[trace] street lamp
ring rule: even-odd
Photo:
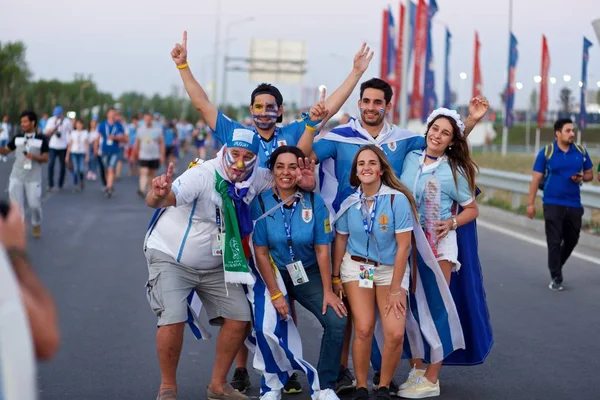
[[[596,83],[599,88],[600,88],[600,81],[597,81]]]
[[[571,76],[569,75],[563,75],[563,80],[566,82],[570,82],[571,80]]]
[[[555,77],[550,77],[550,82],[552,85],[556,84],[557,80]]]
[[[516,82],[516,86],[515,84],[516,89],[520,90],[523,89],[523,84],[520,82]]]
[[[465,81],[466,80],[468,76],[466,72],[460,72],[459,76],[461,80],[460,79],[459,86],[459,92],[458,96],[461,100],[463,97],[463,93],[462,93],[464,89]],[[460,104],[458,100],[458,97],[457,100],[457,104]]]
[[[537,75],[533,77],[534,82],[536,83],[540,83],[542,81],[542,77],[538,75]]]
[[[227,81],[228,73],[227,64],[229,44],[231,40],[229,36],[231,27],[233,25],[240,25],[249,22],[254,21],[255,18],[252,16],[229,22],[226,26],[225,35],[224,51],[223,60],[223,76],[222,93],[221,97],[222,105],[226,105],[227,87]]]
[[[465,80],[467,79],[467,73],[465,72],[461,72],[460,75],[460,79]]]
[[[584,82],[580,81],[579,80],[578,85],[580,88],[583,87],[583,83]]]

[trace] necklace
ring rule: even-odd
[[[425,152],[425,156],[430,159],[436,161],[434,160],[438,160],[439,157],[435,157],[430,155],[426,153]]]

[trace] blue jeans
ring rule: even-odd
[[[93,147],[91,146],[90,145],[89,152],[88,171],[90,171],[94,173],[94,174],[98,173],[98,165],[97,158],[94,156]]]
[[[74,185],[76,186],[83,181],[84,177],[85,167],[85,154],[70,153],[70,160],[72,165],[73,171],[72,170]]]
[[[328,307],[325,315],[322,314],[323,298],[324,293],[323,290],[319,267],[315,265],[306,269],[309,282],[296,286],[294,286],[287,270],[280,270],[281,276],[286,286],[287,292],[299,303],[316,317],[324,329],[321,343],[320,354],[317,369],[321,389],[334,389],[340,370],[341,356],[344,340],[347,321],[346,317],[340,318],[331,307]]]
[[[50,189],[54,187],[54,169],[56,159],[58,159],[60,165],[59,172],[59,178],[58,187],[63,188],[66,171],[66,149],[59,150],[50,148],[49,151],[48,179],[48,185]]]

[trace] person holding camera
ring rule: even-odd
[[[577,244],[582,224],[583,209],[580,196],[580,184],[593,180],[592,162],[586,149],[574,142],[576,131],[572,120],[567,118],[557,120],[554,125],[556,140],[542,149],[538,154],[533,167],[533,176],[530,187],[527,210],[528,217],[533,219],[536,214],[535,200],[538,189],[543,189],[543,209],[548,252],[548,267],[552,278],[548,288],[554,291],[563,291],[563,279],[562,268]]]
[[[72,129],[72,123],[69,118],[65,118],[62,106],[56,106],[53,111],[53,116],[48,119],[44,132],[49,139],[49,147],[48,184],[48,191],[52,192],[56,190],[54,186],[54,179],[55,161],[57,158],[60,164],[58,186],[58,190],[63,189],[66,171],[66,154],[69,141],[69,135]]]
[[[33,236],[37,238],[41,236],[42,208],[42,164],[48,162],[49,154],[49,143],[47,137],[36,130],[38,118],[34,111],[24,111],[21,115],[21,126],[22,132],[14,136],[5,147],[0,148],[0,155],[5,155],[15,150],[16,155],[9,181],[9,197],[18,204],[23,214],[25,213],[25,198],[31,212],[31,222],[33,229]]]

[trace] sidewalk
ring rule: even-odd
[[[516,236],[526,236],[532,239],[545,243],[546,242],[544,220],[532,220],[524,216],[502,209],[485,205],[478,204],[479,208],[479,215],[478,219],[479,225],[483,228],[497,229],[504,231],[509,231]],[[600,237],[585,232],[581,232],[579,241],[575,251],[584,255],[590,258],[597,258],[600,262]]]

